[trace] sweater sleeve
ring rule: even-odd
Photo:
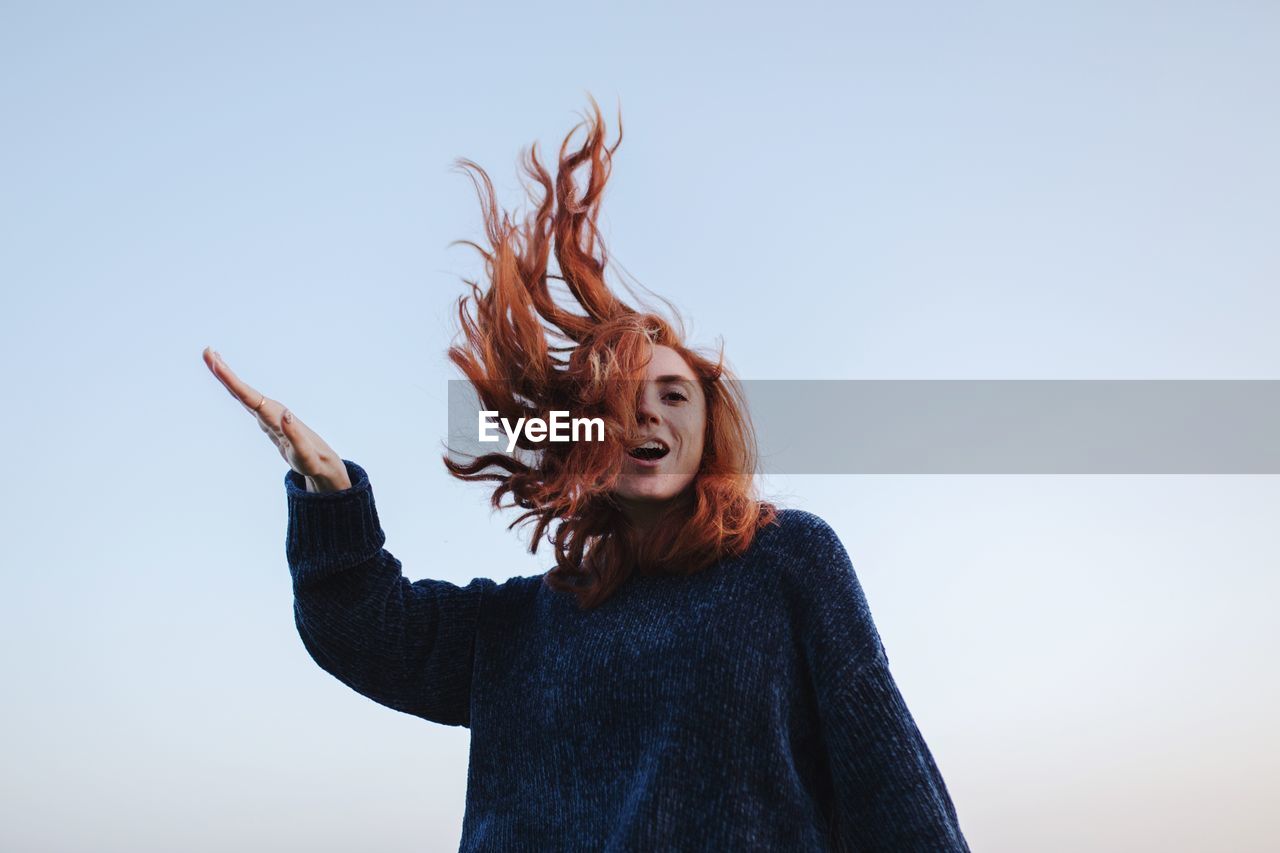
[[[440,724],[468,726],[476,627],[483,598],[497,584],[481,577],[464,586],[428,579],[411,582],[402,575],[401,563],[386,549],[367,472],[353,461],[343,460],[352,484],[347,490],[309,494],[302,476],[291,470],[284,475],[289,513],[285,550],[293,582],[295,624],[306,650],[320,667],[359,693],[387,707]]]
[[[800,549],[806,571],[805,652],[814,687],[833,788],[832,833],[836,850],[889,851],[896,853],[969,853],[947,787],[890,671],[888,660],[862,588],[846,551],[835,532],[821,518],[805,512]]]

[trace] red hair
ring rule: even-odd
[[[488,248],[463,239],[484,257],[488,289],[464,278],[472,293],[457,300],[462,339],[447,354],[472,383],[484,408],[510,420],[546,416],[554,409],[605,421],[604,441],[533,444],[522,436],[516,454],[487,453],[462,464],[444,456],[444,465],[460,480],[497,482],[490,503],[500,509],[506,496],[524,512],[508,526],[536,521],[531,554],[553,522],[560,522],[551,537],[557,565],[544,578],[554,589],[573,592],[584,609],[599,605],[631,574],[694,574],[726,556],[744,553],[759,528],[775,520],[776,507],[755,497],[756,443],[740,387],[724,364],[723,352],[713,359],[685,346],[679,313],[668,303],[675,325],[657,313],[637,310],[618,299],[604,281],[608,257],[597,223],[601,199],[622,134],[620,112],[618,139],[608,148],[599,107],[591,97],[592,114],[570,131],[561,146],[555,180],[539,161],[535,141],[522,165],[543,190],[534,213],[517,224],[497,203],[492,183],[483,169],[464,157],[455,162],[472,178],[483,209]],[[624,453],[639,443],[637,408],[648,359],[653,345],[666,345],[682,356],[699,381],[707,401],[703,459],[691,485],[671,501],[660,521],[641,537],[611,496],[621,473]],[[548,279],[562,280],[584,314],[565,310],[551,296]],[[585,123],[588,132],[580,149],[569,151],[570,139]],[[573,173],[586,164],[586,185],[580,195]],[[548,258],[553,250],[560,274],[547,272]]]

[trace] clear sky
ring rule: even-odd
[[[0,353],[7,368],[3,565],[0,848],[17,851],[456,850],[464,802],[468,734],[379,707],[318,669],[296,636],[285,550],[285,462],[199,359],[206,344],[370,473],[390,549],[414,580],[535,575],[551,565],[487,510],[485,488],[451,481],[441,464],[453,300],[480,269],[473,251],[447,242],[482,236],[473,188],[450,164],[465,155],[488,169],[509,208],[523,204],[516,157],[533,140],[553,151],[594,94],[611,124],[620,104],[625,130],[601,221],[614,259],[685,312],[695,345],[723,345],[743,379],[1280,379],[1280,98],[1280,8],[1269,2],[1106,2],[1059,4],[982,2],[574,5],[378,3],[6,3],[0,6]],[[900,687],[946,779],[972,846],[987,852],[1265,850],[1280,846],[1272,811],[1280,777],[1274,604],[1280,591],[1279,484],[1274,476],[844,476],[769,477],[765,494],[824,516],[841,536],[860,575]]]

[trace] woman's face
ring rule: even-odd
[[[706,419],[706,402],[701,385],[690,367],[676,351],[664,345],[655,345],[647,369],[642,396],[637,409],[640,435],[655,442],[633,451],[624,458],[623,469],[615,495],[627,513],[638,520],[650,517],[662,508],[662,504],[683,491],[695,478],[702,460]]]

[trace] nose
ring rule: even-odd
[[[638,401],[636,413],[638,425],[650,424],[657,424],[660,419],[660,409],[658,405],[656,388],[647,388],[642,391]]]

